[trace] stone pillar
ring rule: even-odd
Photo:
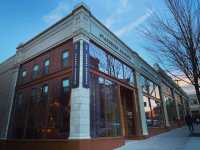
[[[170,127],[170,125],[168,115],[166,104],[166,100],[165,100],[163,92],[163,87],[161,82],[160,90],[160,94],[163,106],[164,115],[165,119],[166,127]]]
[[[186,104],[185,100],[186,102],[185,97],[181,97],[182,99],[183,106],[184,110],[184,116],[185,116],[187,112],[186,111],[186,106],[185,102]]]
[[[79,81],[77,87],[73,88],[72,87],[71,96],[71,103],[70,122],[70,134],[69,139],[90,139],[90,93],[89,88],[84,88],[83,85],[83,43],[85,42],[89,43],[89,41],[85,36],[81,35],[73,38],[73,43],[80,42],[78,46],[79,46],[80,53],[79,58]]]
[[[178,105],[175,95],[175,90],[173,88],[173,97],[175,101],[176,109],[177,115],[177,119],[180,120],[180,117]]]
[[[139,108],[140,112],[141,123],[142,129],[142,134],[144,135],[148,135],[148,131],[147,126],[145,112],[144,105],[143,96],[142,89],[140,85],[140,75],[137,71],[136,74],[136,83],[138,91]]]

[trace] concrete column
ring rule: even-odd
[[[181,97],[182,99],[184,110],[184,116],[185,116],[187,112],[186,111],[186,106],[185,102],[186,104],[185,99],[184,97]]]
[[[173,88],[173,97],[175,101],[176,108],[177,116],[178,120],[180,120],[180,115],[177,101],[175,95],[175,90]]]
[[[163,106],[164,115],[166,123],[166,127],[170,127],[170,125],[168,115],[166,104],[166,100],[165,100],[163,92],[163,87],[161,82],[160,93],[160,94]]]
[[[73,88],[71,92],[71,104],[70,123],[70,134],[69,139],[90,139],[90,93],[89,88],[85,88],[82,86],[83,80],[83,41],[89,42],[89,40],[85,37],[82,35],[76,36],[73,40],[74,43],[78,41],[80,41],[80,60],[79,80],[79,84],[77,88]]]
[[[147,126],[145,112],[144,105],[143,96],[142,89],[140,83],[140,77],[141,77],[139,73],[137,71],[136,74],[136,83],[138,91],[138,95],[139,105],[140,114],[142,129],[142,134],[144,135],[148,135],[148,131]]]

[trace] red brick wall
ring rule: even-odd
[[[73,47],[73,43],[72,40],[69,40],[65,42],[56,47],[51,49],[44,53],[26,62],[21,65],[20,70],[23,69],[25,69],[27,72],[27,76],[24,83],[26,83],[32,81],[32,71],[35,64],[39,64],[40,66],[40,76],[38,77],[43,77],[44,64],[43,64],[46,59],[50,59],[49,75],[50,74],[56,73],[62,70],[62,53],[64,50],[68,50],[70,55],[69,58],[71,58],[72,54]],[[72,61],[70,60],[69,62],[69,66],[71,66],[72,65]],[[18,84],[19,86],[19,81]]]

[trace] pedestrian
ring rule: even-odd
[[[188,112],[187,115],[185,117],[185,121],[187,125],[190,132],[193,133],[194,130],[193,125],[193,118]]]
[[[199,127],[200,123],[200,118],[198,117],[197,116],[196,121],[197,127]]]

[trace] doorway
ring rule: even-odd
[[[135,123],[136,119],[135,120],[136,116],[135,111],[134,98],[134,94],[133,90],[126,88],[122,86],[120,88],[121,101],[123,112],[124,123],[125,129],[125,136],[128,137],[132,137],[136,135],[136,121]]]

